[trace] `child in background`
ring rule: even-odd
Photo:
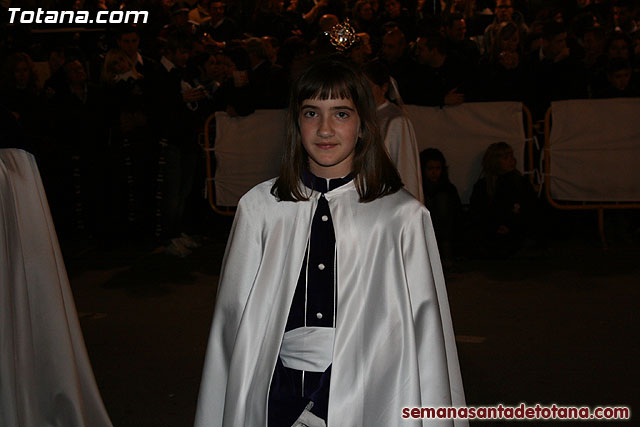
[[[420,153],[420,160],[422,172],[422,180],[425,204],[431,215],[441,256],[444,264],[450,263],[454,255],[458,239],[457,236],[460,228],[462,205],[456,187],[450,182],[448,174],[448,167],[444,156],[440,150],[433,148],[427,148]]]
[[[505,142],[499,142],[490,145],[483,156],[482,165],[482,172],[483,176],[474,186],[471,197],[470,204],[472,223],[477,241],[484,255],[503,257],[512,254],[522,247],[526,237],[530,232],[535,217],[534,212],[537,202],[536,195],[529,181],[516,168],[516,160],[511,146]]]

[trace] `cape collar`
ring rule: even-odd
[[[302,181],[306,187],[312,190],[319,192],[323,194],[333,190],[342,186],[352,181],[354,177],[353,172],[341,178],[327,179],[315,176],[314,174],[309,171],[305,169],[302,174]]]

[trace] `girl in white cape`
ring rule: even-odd
[[[196,427],[280,427],[303,426],[387,427],[414,425],[465,425],[464,420],[431,420],[411,417],[408,408],[464,406],[464,397],[446,290],[431,221],[427,209],[406,191],[384,148],[377,128],[373,97],[363,73],[342,59],[326,58],[310,66],[292,85],[287,121],[287,138],[280,177],[255,186],[240,200],[224,258],[197,409]]]

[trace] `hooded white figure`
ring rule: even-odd
[[[423,204],[424,196],[422,184],[422,176],[419,157],[418,144],[413,126],[406,112],[395,81],[384,64],[378,61],[373,61],[366,65],[364,71],[371,88],[376,106],[376,117],[381,136],[385,147],[402,180],[405,189]]]
[[[403,189],[399,176],[384,150],[375,121],[375,105],[364,75],[341,60],[326,59],[309,67],[294,84],[290,101],[287,142],[281,175],[250,190],[239,203],[223,264],[196,415],[196,427],[227,426],[346,426],[467,425],[464,420],[403,419],[403,408],[464,406],[464,396],[445,285],[429,214],[424,206]]]
[[[1,148],[4,142],[13,143],[11,138],[4,139],[11,127],[0,117],[0,226],[0,426],[22,427],[61,426],[90,427],[112,427],[95,380],[85,345],[62,255],[35,157],[27,151],[15,148]]]

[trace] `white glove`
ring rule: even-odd
[[[294,423],[292,427],[326,427],[326,421],[309,411],[313,407],[313,402],[309,402],[309,403],[305,409],[299,417]]]

